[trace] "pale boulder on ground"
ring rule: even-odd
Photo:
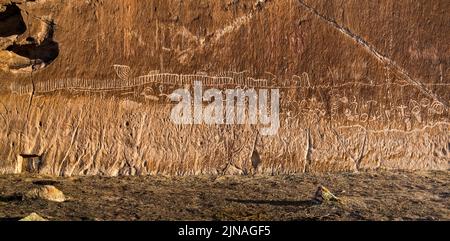
[[[63,202],[67,200],[63,192],[59,190],[55,187],[50,185],[45,185],[45,186],[34,188],[24,194],[23,197],[24,200],[31,199],[42,199],[55,202]]]
[[[48,220],[42,217],[36,213],[35,214],[34,212],[29,215],[19,220],[20,221],[48,221]]]

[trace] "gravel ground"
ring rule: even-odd
[[[276,176],[223,176],[219,177],[207,176],[175,177],[154,176],[138,177],[88,177],[54,178],[39,176],[5,175],[0,177],[0,220],[16,220],[34,212],[50,220],[450,220],[450,171],[432,172],[397,172],[379,171],[377,172],[322,174],[307,174]],[[58,203],[41,200],[22,200],[19,195],[41,184],[53,184],[71,199],[62,203]],[[333,203],[318,204],[312,200],[318,185],[324,185],[343,200],[343,204]]]

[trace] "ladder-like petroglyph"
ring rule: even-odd
[[[74,90],[98,92],[99,91],[120,90],[150,84],[155,84],[179,86],[193,85],[195,81],[200,81],[205,87],[221,87],[228,86],[254,88],[268,88],[272,86],[267,79],[255,79],[244,75],[245,72],[234,72],[232,71],[222,72],[216,75],[209,76],[205,73],[189,74],[158,73],[160,71],[153,71],[149,74],[132,78],[130,76],[131,69],[127,66],[121,65],[113,65],[118,77],[113,79],[93,79],[71,78],[43,81],[37,82],[34,87],[35,93],[46,93],[61,90]],[[10,89],[13,93],[20,94],[28,94],[32,92],[33,88],[32,84],[11,84]]]
[[[130,71],[125,68],[120,68],[116,67],[117,74],[119,78],[101,79],[66,78],[36,82],[34,88],[36,94],[48,93],[56,91],[65,90],[89,92],[100,92],[125,90],[136,87],[148,84],[169,85],[183,87],[187,85],[193,85],[195,81],[201,81],[203,86],[211,88],[231,87],[242,88],[267,88],[290,89],[321,89],[338,88],[358,85],[371,87],[394,86],[403,87],[416,85],[410,84],[391,83],[377,84],[373,84],[361,82],[349,82],[341,84],[329,85],[312,85],[309,78],[308,74],[305,73],[300,76],[294,74],[290,80],[283,80],[279,85],[274,81],[276,78],[270,80],[266,79],[256,79],[251,77],[247,77],[243,72],[222,72],[215,75],[209,76],[205,73],[187,74],[159,73],[159,71],[153,71],[149,74],[133,78],[129,77]],[[10,86],[10,92],[21,95],[33,93],[33,84],[12,83]],[[442,83],[424,85],[431,87],[437,86],[442,87],[450,87],[450,84]]]

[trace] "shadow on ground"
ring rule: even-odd
[[[298,200],[300,201],[294,200],[251,200],[231,199],[226,199],[226,201],[233,202],[235,202],[243,204],[261,204],[277,206],[290,206],[309,207],[317,205],[318,205],[318,203],[312,200]]]
[[[7,202],[22,201],[22,195],[16,194],[12,194],[14,195],[0,195],[0,202]]]

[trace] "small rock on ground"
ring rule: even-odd
[[[48,220],[42,217],[36,213],[35,214],[34,212],[29,215],[19,220],[20,221],[48,221]]]
[[[56,202],[63,202],[67,200],[65,196],[62,191],[58,190],[56,187],[49,185],[44,185],[44,186],[36,188],[34,188],[27,192],[23,195],[23,199],[41,199]]]

